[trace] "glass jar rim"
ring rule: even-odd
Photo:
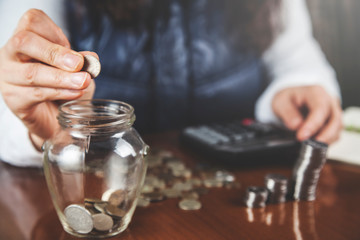
[[[86,99],[84,100],[75,100],[67,102],[59,106],[59,113],[58,118],[59,124],[63,127],[68,127],[80,129],[80,128],[97,129],[101,128],[104,129],[109,127],[120,126],[131,126],[135,120],[134,108],[130,104],[120,101],[116,100],[100,99]]]

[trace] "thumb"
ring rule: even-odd
[[[273,102],[272,107],[274,112],[283,122],[285,126],[291,130],[295,130],[299,128],[303,122],[303,118],[298,106],[292,100],[291,93],[284,93],[275,96]]]

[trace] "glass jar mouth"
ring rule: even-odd
[[[67,102],[59,106],[59,111],[58,120],[61,127],[68,128],[95,130],[105,130],[110,128],[119,127],[130,127],[135,120],[134,108],[131,105],[124,102],[115,100],[99,99],[91,99],[87,100],[75,100]]]

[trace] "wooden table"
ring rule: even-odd
[[[236,167],[231,168],[242,185],[241,189],[211,189],[208,194],[201,196],[202,208],[197,211],[183,211],[177,207],[178,199],[169,199],[162,202],[152,204],[146,208],[137,208],[128,229],[113,239],[131,240],[136,239],[156,240],[163,239],[175,240],[190,239],[217,239],[292,239],[301,240],[360,239],[360,167],[333,162],[328,162],[324,167],[319,183],[316,202],[288,202],[284,204],[270,205],[262,209],[248,209],[242,203],[245,187],[251,185],[263,185],[264,174],[271,172],[281,173],[287,176],[291,176],[291,166],[259,166],[250,168]],[[42,171],[38,169],[25,169],[13,167],[0,162],[0,239],[13,240],[24,240],[28,239],[37,240],[76,239],[63,231],[53,208]],[[200,157],[181,147],[178,142],[176,133],[169,133],[144,138],[148,144],[154,147],[162,147],[173,151],[175,155],[184,160],[188,166],[193,166],[196,162],[204,160]]]

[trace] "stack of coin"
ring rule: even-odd
[[[111,231],[121,226],[123,217],[127,214],[127,210],[131,204],[128,201],[128,195],[126,191],[122,189],[109,189],[102,194],[102,199],[92,198],[84,198],[84,204],[71,204],[65,208],[64,213],[67,223],[74,231],[80,234],[91,234],[95,236],[101,234]]]
[[[328,146],[324,143],[319,142],[314,140],[306,140],[302,144],[300,155],[297,161],[293,170],[293,174],[292,181],[293,179],[292,193],[294,199],[297,200],[313,201],[316,197],[316,189],[322,168],[326,161],[326,154]]]
[[[162,201],[169,198],[179,198],[178,207],[183,210],[197,210],[201,208],[200,195],[206,194],[209,188],[219,188],[225,186],[230,189],[239,188],[240,184],[236,180],[234,175],[226,170],[216,169],[204,169],[202,168],[194,171],[187,167],[180,159],[176,157],[170,152],[166,150],[160,149],[155,150],[153,149],[147,157],[147,162],[148,168],[147,173],[142,190],[141,195],[138,201],[138,206],[145,207],[149,206],[150,203],[155,202]]]
[[[251,186],[247,188],[247,189],[244,201],[245,205],[250,208],[260,208],[265,207],[267,198],[268,196],[268,192],[266,188],[265,187]]]
[[[267,188],[268,192],[268,197],[267,201],[268,203],[273,204],[282,203],[286,201],[287,192],[288,186],[288,179],[285,177],[279,174],[270,173],[265,176],[265,187]]]

